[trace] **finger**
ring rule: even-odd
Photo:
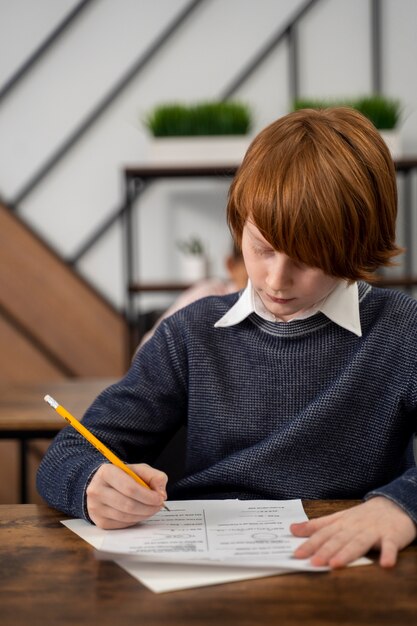
[[[163,472],[144,463],[138,464],[130,465],[131,469],[141,477],[151,488],[159,493],[166,498],[166,487],[168,480],[168,476]]]
[[[353,536],[346,532],[345,534],[334,538],[334,540],[323,546],[317,552],[311,559],[312,564],[326,564],[333,569],[344,567],[358,558],[367,553],[373,544],[373,537],[369,533],[357,536]]]
[[[165,498],[162,494],[150,488],[143,486],[137,482],[130,476],[121,469],[112,465],[108,465],[106,472],[102,472],[102,477],[105,481],[106,485],[111,487],[117,492],[128,498],[147,505],[155,507],[162,505]],[[97,489],[101,489],[101,486],[97,485]],[[132,466],[136,468],[138,466]]]
[[[87,498],[87,507],[88,513],[92,521],[100,527],[104,528],[123,527],[135,524],[152,516],[160,510],[161,506],[148,506],[127,497],[110,487],[102,487],[98,493],[90,492]]]
[[[390,539],[386,539],[382,541],[381,548],[380,560],[379,561],[381,566],[387,568],[392,567],[396,564],[398,553],[398,548],[396,544]]]
[[[373,530],[367,529],[357,533],[353,527],[343,527],[340,531],[333,535],[318,548],[311,558],[312,565],[327,565],[333,568],[338,568],[343,567],[367,553],[375,544],[376,535]]]
[[[299,537],[308,537],[317,531],[323,528],[332,524],[340,518],[340,512],[330,515],[324,516],[310,520],[304,522],[294,523],[290,525],[290,530],[293,535]]]
[[[310,536],[310,538],[299,546],[297,548],[294,553],[294,557],[303,559],[308,558],[315,554],[320,547],[334,534],[334,529],[328,526],[317,531]]]
[[[309,524],[309,522],[301,522],[299,523],[292,523],[290,526],[290,531],[294,536],[299,537],[309,537],[312,531],[312,527]]]
[[[123,523],[108,518],[102,517],[98,517],[95,519],[91,518],[92,520],[97,527],[106,530],[114,530],[118,529],[127,528],[131,526],[134,526],[136,522],[131,524]]]
[[[155,504],[149,504],[134,498],[128,496],[110,487],[102,490],[96,500],[98,505],[108,506],[109,510],[114,510],[114,519],[119,520],[126,519],[126,521],[139,521],[147,518],[153,515],[161,509],[164,501],[160,500]]]
[[[121,528],[132,526],[141,521],[135,516],[130,516],[126,514],[123,514],[112,507],[109,507],[102,504],[96,507],[92,506],[88,506],[88,513],[90,518],[96,526],[104,529]]]
[[[100,505],[97,509],[88,507],[88,511],[90,518],[97,527],[104,529],[108,529],[125,528],[133,526],[142,520],[138,519],[135,517],[122,514],[111,507]]]
[[[353,527],[345,527],[336,522],[331,525],[321,529],[314,534],[295,551],[294,556],[297,558],[310,558],[312,564],[316,566],[328,565],[332,567],[342,567],[352,560],[357,558],[369,550],[375,542],[374,534],[368,531],[357,533]]]

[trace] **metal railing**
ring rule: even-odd
[[[38,169],[34,175],[25,183],[12,200],[5,202],[9,207],[16,208],[39,184],[74,146],[106,111],[129,85],[144,69],[159,51],[187,20],[191,15],[205,0],[191,0],[161,32],[143,54],[135,61],[131,67],[116,83],[103,98],[80,123],[77,127],[47,159]]]
[[[75,23],[76,19],[80,17],[84,10],[88,8],[95,0],[83,0],[76,5],[54,29],[50,32],[44,40],[28,57],[4,84],[0,89],[0,102],[5,99],[22,80],[35,66],[61,37],[67,29]]]

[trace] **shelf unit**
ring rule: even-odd
[[[133,216],[135,207],[139,207],[142,194],[155,181],[163,179],[188,179],[209,178],[230,181],[236,172],[239,165],[219,164],[213,165],[189,165],[173,166],[169,165],[158,167],[153,166],[125,167],[124,172],[125,208],[124,215],[124,237],[126,313],[129,328],[128,349],[128,359],[129,361],[139,339],[136,332],[135,303],[137,294],[148,292],[179,292],[187,288],[189,284],[177,283],[152,283],[138,282],[137,277],[138,268],[135,262],[135,250],[137,250],[138,228],[134,223]]]
[[[182,283],[153,283],[139,282],[136,277],[138,272],[134,262],[134,253],[137,247],[138,228],[133,225],[133,215],[135,207],[139,206],[142,194],[155,181],[163,179],[179,179],[216,178],[220,180],[231,179],[236,173],[238,165],[234,166],[219,163],[215,165],[163,166],[130,166],[124,168],[124,180],[125,202],[123,237],[124,235],[126,315],[130,330],[129,334],[128,357],[129,362],[138,340],[136,331],[135,308],[135,301],[137,294],[148,292],[179,292],[190,286]],[[378,284],[385,286],[401,287],[410,290],[417,285],[417,277],[412,274],[414,263],[412,244],[413,244],[412,219],[413,213],[417,216],[417,199],[413,201],[412,184],[412,173],[417,170],[417,157],[407,157],[395,161],[395,165],[398,176],[403,177],[404,191],[403,203],[404,219],[404,228],[403,239],[406,250],[404,257],[404,275],[400,277],[382,277]]]

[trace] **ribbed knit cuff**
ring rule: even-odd
[[[91,519],[88,513],[87,504],[87,496],[86,491],[88,486],[96,472],[99,468],[104,462],[109,462],[104,460],[92,469],[89,474],[86,481],[85,481],[83,490],[82,499],[83,518],[90,523],[94,525],[94,523]]]
[[[410,516],[413,521],[417,524],[417,468],[413,468],[408,470],[401,476],[385,486],[373,490],[367,494],[364,499],[367,500],[376,496],[383,496],[394,502]]]

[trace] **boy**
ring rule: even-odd
[[[40,467],[37,486],[47,502],[71,515],[87,518],[105,529],[129,526],[158,512],[166,496],[166,476],[149,465],[163,445],[181,425],[187,424],[186,474],[169,489],[170,498],[364,498],[364,502],[347,511],[293,526],[292,533],[308,538],[294,556],[335,567],[343,566],[375,547],[381,549],[380,565],[393,566],[399,551],[415,539],[417,515],[417,469],[408,462],[406,452],[416,427],[417,395],[417,303],[401,292],[373,288],[365,282],[379,266],[389,265],[400,249],[394,244],[397,206],[395,171],[388,150],[370,121],[351,109],[339,108],[317,111],[305,110],[287,115],[269,126],[254,139],[232,184],[227,208],[229,224],[236,243],[241,246],[249,281],[244,293],[210,297],[193,303],[162,322],[152,338],[138,352],[125,378],[101,394],[84,416],[85,424],[152,487],[144,490],[117,468],[104,462],[101,456],[70,428],[58,435]]]

